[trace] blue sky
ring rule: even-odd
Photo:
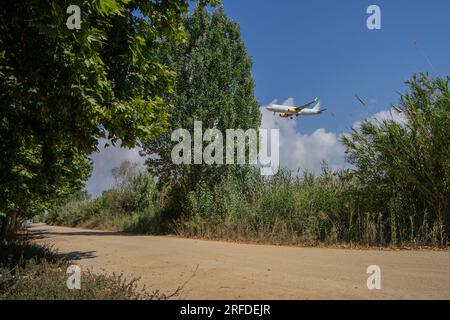
[[[353,0],[338,1],[334,0],[282,0],[278,1],[258,0],[223,0],[224,9],[233,20],[240,24],[242,37],[253,60],[253,73],[255,80],[255,95],[262,107],[276,99],[281,103],[292,97],[297,105],[319,96],[323,106],[329,110],[320,116],[304,118],[300,117],[295,120],[281,119],[263,110],[262,128],[276,128],[280,130],[280,166],[296,170],[320,171],[320,162],[325,159],[333,169],[345,167],[344,149],[339,137],[364,118],[371,116],[377,118],[389,116],[389,105],[398,101],[397,90],[402,92],[406,90],[404,83],[414,72],[428,71],[431,76],[450,75],[450,0],[411,1],[401,0],[377,1]],[[94,172],[87,184],[88,191],[95,196],[113,185],[111,170],[125,160],[144,163],[137,150],[109,148],[93,155]],[[378,5],[381,10],[381,30],[370,30],[365,26],[369,14],[365,13],[370,4]],[[366,101],[368,107],[363,107],[355,98],[356,93]]]
[[[344,1],[319,0],[313,1],[285,0],[279,1],[255,0],[222,0],[227,15],[240,24],[242,36],[254,63],[253,72],[256,84],[255,93],[260,105],[266,105],[276,98],[280,103],[291,96],[299,104],[318,96],[329,112],[321,117],[298,118],[297,129],[309,134],[320,127],[337,132],[344,131],[356,121],[368,115],[386,109],[398,100],[395,90],[405,91],[404,81],[410,78],[414,72],[427,71],[432,75],[448,75],[450,70],[450,0],[412,1],[401,0],[379,1],[348,0]],[[369,30],[366,26],[367,15],[366,10],[371,3],[381,7],[381,30]],[[369,104],[368,108],[362,107],[355,98],[355,94],[359,95]],[[434,68],[428,63],[427,56]]]

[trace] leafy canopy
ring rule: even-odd
[[[151,140],[162,133],[167,125],[169,106],[162,96],[171,90],[174,73],[155,59],[155,53],[161,41],[176,41],[185,40],[184,26],[181,18],[188,10],[189,0],[52,0],[34,0],[26,1],[4,0],[0,8],[0,98],[1,104],[0,133],[1,138],[0,163],[0,212],[21,211],[34,211],[47,206],[48,202],[57,197],[79,187],[88,176],[91,166],[87,155],[97,150],[98,138],[107,137],[114,143],[120,140],[125,147],[133,147],[139,139]],[[65,24],[69,15],[65,12],[69,5],[78,5],[81,9],[81,30],[69,30]],[[199,0],[199,5],[214,4],[215,0]]]

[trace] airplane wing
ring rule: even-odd
[[[315,98],[315,99],[309,102],[308,103],[295,108],[297,112],[302,110],[308,107],[318,101],[318,98]]]

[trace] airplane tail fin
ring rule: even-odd
[[[321,107],[321,103],[319,101],[313,108],[313,110],[320,112],[322,111]]]
[[[316,104],[312,110],[313,110],[320,114],[327,110],[327,109],[321,107],[321,106],[320,102]]]

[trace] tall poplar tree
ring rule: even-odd
[[[225,159],[225,129],[258,129],[261,121],[259,106],[254,97],[254,81],[251,73],[252,61],[241,38],[238,24],[227,17],[223,9],[218,9],[211,13],[201,9],[186,18],[185,24],[188,35],[188,42],[180,44],[165,42],[160,53],[160,60],[176,73],[174,92],[165,96],[165,100],[173,106],[170,118],[169,130],[157,139],[144,143],[145,152],[151,156],[147,161],[148,168],[159,180],[160,185],[168,186],[168,192],[174,196],[177,205],[175,209],[180,211],[187,193],[201,184],[212,185],[227,174],[239,175],[247,166],[211,164],[193,164],[194,154],[192,154],[192,165],[178,165],[173,163],[171,157],[172,148],[178,143],[171,141],[171,133],[178,128],[188,129],[194,138],[194,121],[202,121],[203,132],[212,128],[222,131],[224,148],[223,155]],[[203,147],[207,146],[209,142],[204,142]]]

